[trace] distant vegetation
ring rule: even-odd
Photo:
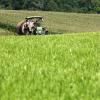
[[[91,12],[95,12],[100,13],[100,0],[0,0],[0,8],[3,9],[1,8],[6,9],[11,9],[18,10],[23,9],[32,10],[36,10],[51,11],[59,11],[74,12],[86,12],[84,13],[89,12],[87,13]]]
[[[1,35],[5,36],[8,35],[6,36],[10,35],[14,35],[15,33],[5,29],[0,28],[0,37]]]

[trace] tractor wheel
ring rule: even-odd
[[[26,21],[22,21],[18,23],[16,27],[17,34],[20,35],[24,35],[22,31],[22,26],[25,22]]]

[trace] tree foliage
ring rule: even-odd
[[[18,10],[22,9],[33,10],[37,10],[52,11],[64,11],[69,12],[67,11],[72,12],[100,12],[100,0],[0,0],[0,8],[11,9]]]

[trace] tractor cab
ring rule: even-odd
[[[34,22],[35,24],[38,23],[38,24],[42,22],[43,22],[43,17],[41,16],[30,16],[32,17],[27,17],[25,18],[27,23],[27,21],[30,22]]]
[[[35,30],[34,28],[34,31],[37,31],[34,33],[39,34],[46,34],[48,32],[46,28],[45,30],[44,26],[43,28],[41,23],[43,22],[43,17],[41,16],[29,16],[31,17],[27,17],[25,18],[26,22],[30,22],[28,23],[33,22]]]

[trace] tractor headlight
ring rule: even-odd
[[[42,34],[43,30],[43,28],[41,27],[37,27],[37,29],[36,33],[38,34]]]

